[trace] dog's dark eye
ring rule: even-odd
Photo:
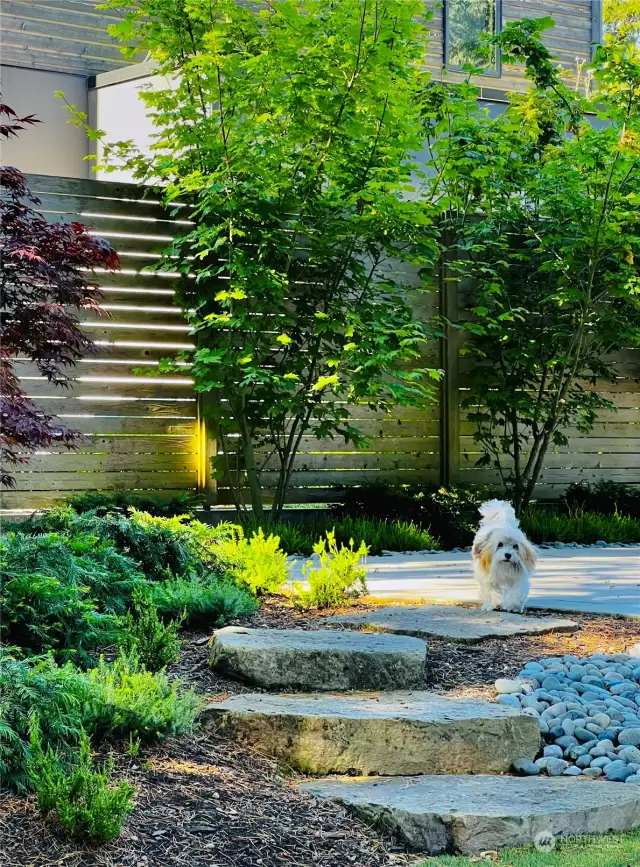
[[[503,548],[503,543],[501,542],[499,543],[498,544],[498,549]]]
[[[513,549],[516,550],[518,550],[518,544],[516,543],[513,544]]]

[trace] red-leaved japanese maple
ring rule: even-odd
[[[90,235],[81,223],[49,223],[36,209],[40,202],[29,191],[26,177],[16,168],[0,167],[0,176],[0,390],[0,485],[15,486],[10,467],[28,463],[30,453],[55,443],[71,447],[82,435],[39,409],[22,388],[15,369],[16,360],[29,360],[51,382],[64,387],[70,382],[64,370],[95,349],[92,340],[81,330],[75,309],[99,310],[100,291],[90,277],[93,268],[118,269],[118,256],[104,240]],[[39,122],[32,116],[21,118],[10,108],[0,102],[0,138],[11,138],[27,125]]]

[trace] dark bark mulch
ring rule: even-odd
[[[111,844],[93,847],[64,840],[40,819],[32,800],[0,796],[0,864],[7,867],[157,867],[229,867],[312,867],[382,867],[386,865],[414,863],[336,806],[312,799],[297,790],[291,775],[271,760],[204,731],[163,745],[145,748],[135,759],[126,754],[115,755],[117,776],[127,776],[137,788],[137,805],[120,838]],[[597,652],[622,652],[640,639],[637,622],[595,615],[569,615],[582,626],[578,632],[493,640],[470,646],[439,639],[429,640],[426,689],[457,696],[494,697],[493,680],[516,674],[527,660],[570,653],[583,656]],[[208,668],[208,634],[196,633],[185,636],[181,658],[169,671],[213,700],[256,689],[218,675]],[[325,617],[336,612],[302,614],[287,606],[283,600],[271,599],[247,624],[255,627],[311,629],[331,628]],[[356,602],[350,609],[369,610],[375,606]],[[533,611],[530,616],[548,615],[553,612]]]
[[[394,854],[386,843],[335,805],[313,799],[297,790],[281,773],[274,762],[201,731],[193,736],[169,742],[162,748],[144,748],[135,759],[125,754],[115,756],[117,777],[127,777],[137,788],[135,811],[127,821],[120,837],[112,843],[93,846],[71,841],[56,834],[54,826],[43,823],[32,800],[0,796],[0,863],[5,867],[162,867],[267,867],[324,865],[328,867],[382,867],[406,862],[404,856]]]

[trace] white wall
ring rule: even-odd
[[[167,89],[167,79],[163,76],[147,75],[102,86],[99,82],[108,76],[97,76],[95,89],[90,92],[90,115],[92,126],[105,132],[104,142],[111,143],[119,141],[133,140],[142,153],[148,153],[155,127],[146,113],[146,106],[139,96],[141,90],[150,88]],[[129,182],[134,180],[128,171],[116,169],[112,172],[97,172],[94,176],[100,179],[112,181]],[[97,153],[101,155],[101,148],[98,143]],[[132,72],[136,67],[131,67]]]
[[[75,178],[85,178],[90,176],[90,165],[82,159],[90,152],[87,138],[84,132],[68,123],[69,115],[62,101],[54,96],[55,91],[64,91],[67,100],[86,113],[88,104],[86,77],[81,76],[8,66],[0,66],[0,75],[3,101],[20,115],[35,114],[42,123],[28,127],[16,137],[0,143],[0,157],[3,165],[12,165],[24,172]]]

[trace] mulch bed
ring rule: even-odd
[[[158,867],[165,865],[221,867],[312,867],[371,867],[415,863],[338,807],[311,798],[296,789],[294,775],[271,760],[204,731],[158,746],[143,748],[135,759],[125,753],[114,755],[117,774],[129,778],[137,789],[136,808],[118,840],[95,848],[61,839],[38,815],[32,800],[0,796],[0,863],[5,867]],[[598,652],[622,652],[640,639],[637,622],[611,617],[581,614],[569,616],[581,625],[579,632],[490,640],[470,646],[440,639],[430,639],[426,689],[457,696],[494,697],[493,680],[515,675],[527,660],[570,653],[582,656]],[[213,700],[223,700],[227,695],[256,690],[210,671],[206,633],[186,634],[181,659],[168,670]],[[308,629],[330,628],[325,619],[329,613],[301,614],[278,599],[270,599],[249,623],[252,627]],[[374,605],[355,602],[349,609],[370,610]],[[530,616],[548,616],[555,612],[533,611]]]
[[[379,867],[406,862],[404,856],[392,853],[388,845],[337,807],[300,793],[280,772],[274,762],[203,732],[168,743],[163,748],[143,749],[135,759],[127,755],[115,755],[117,776],[126,776],[137,788],[136,807],[116,842],[93,847],[61,838],[40,818],[31,799],[0,797],[0,863],[5,867],[150,867],[169,865],[185,867],[267,867],[324,865],[328,867]]]

